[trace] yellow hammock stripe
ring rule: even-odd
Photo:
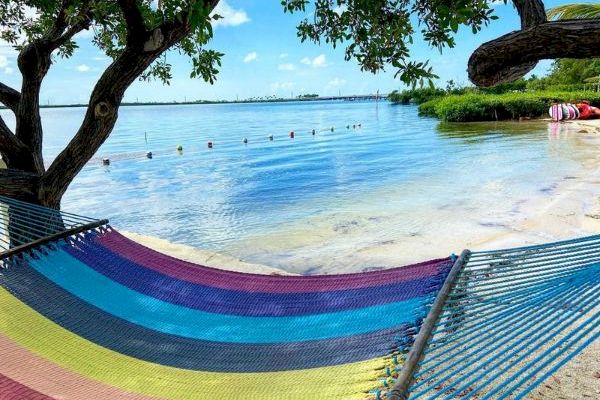
[[[385,357],[342,365],[301,370],[255,373],[225,373],[188,370],[170,367],[144,361],[118,353],[93,343],[66,330],[38,313],[11,295],[4,288],[0,288],[0,332],[31,351],[64,368],[89,378],[129,391],[157,397],[172,399],[231,399],[238,398],[263,400],[270,399],[345,399],[352,400],[370,397],[366,392],[380,384],[378,380],[389,358]]]

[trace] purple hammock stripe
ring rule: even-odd
[[[174,304],[215,313],[254,316],[278,316],[312,314],[333,312],[395,302],[428,295],[436,291],[451,267],[451,259],[439,264],[437,275],[372,287],[322,292],[292,293],[252,293],[202,285],[172,277],[142,266],[120,256],[97,244],[91,237],[82,241],[77,242],[76,247],[66,245],[62,247],[71,255],[103,275],[133,290]]]
[[[6,274],[0,277],[0,285],[10,291],[12,295],[42,315],[73,333],[94,343],[125,355],[163,365],[194,370],[221,372],[259,372],[293,370],[343,364],[386,356],[399,348],[404,350],[418,330],[417,325],[405,324],[377,331],[336,338],[296,342],[259,344],[222,342],[186,338],[149,329],[107,313],[73,295],[42,275],[24,261],[18,267],[9,269]]]
[[[155,251],[125,237],[112,228],[97,236],[96,241],[114,253],[145,267],[170,276],[198,284],[226,289],[249,292],[294,293],[321,292],[377,286],[408,281],[437,275],[441,267],[448,262],[448,258],[433,260],[417,264],[378,271],[346,274],[303,276],[277,276],[236,272],[207,267],[174,258]]]

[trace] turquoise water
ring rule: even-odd
[[[318,102],[299,103],[122,107],[116,129],[94,159],[75,180],[63,200],[63,209],[78,213],[108,218],[115,227],[228,254],[298,272],[327,272],[333,270],[353,270],[393,264],[405,260],[415,242],[415,258],[445,256],[448,250],[436,244],[448,236],[480,229],[485,235],[510,223],[519,216],[519,205],[533,198],[548,195],[562,181],[582,172],[589,149],[579,144],[577,137],[553,132],[543,123],[440,125],[434,119],[418,117],[414,106],[393,106],[385,102]],[[45,158],[50,161],[67,142],[83,117],[84,108],[43,109]],[[113,162],[107,168],[101,165],[100,158],[106,156]],[[154,153],[153,159],[145,159],[146,150]],[[176,145],[183,145],[183,153],[176,152]],[[290,130],[295,130],[295,139],[288,138]],[[214,149],[207,149],[208,140],[214,143]],[[394,254],[404,242],[401,253]]]

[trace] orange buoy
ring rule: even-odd
[[[213,148],[213,143],[214,142],[210,141],[207,143],[208,148],[211,149]]]
[[[295,135],[294,131],[290,131],[289,135],[291,139],[292,137],[292,140],[295,136]]]

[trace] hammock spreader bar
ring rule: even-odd
[[[428,314],[423,323],[412,347],[404,363],[396,384],[388,394],[386,399],[393,400],[407,400],[409,394],[408,389],[411,382],[426,349],[432,333],[440,317],[447,299],[455,282],[458,278],[460,273],[469,259],[471,252],[465,249],[455,262],[436,298]]]
[[[53,242],[89,231],[108,224],[108,219],[94,219],[74,214],[47,208],[9,198],[4,196],[0,196],[0,261],[5,260],[17,255]]]

